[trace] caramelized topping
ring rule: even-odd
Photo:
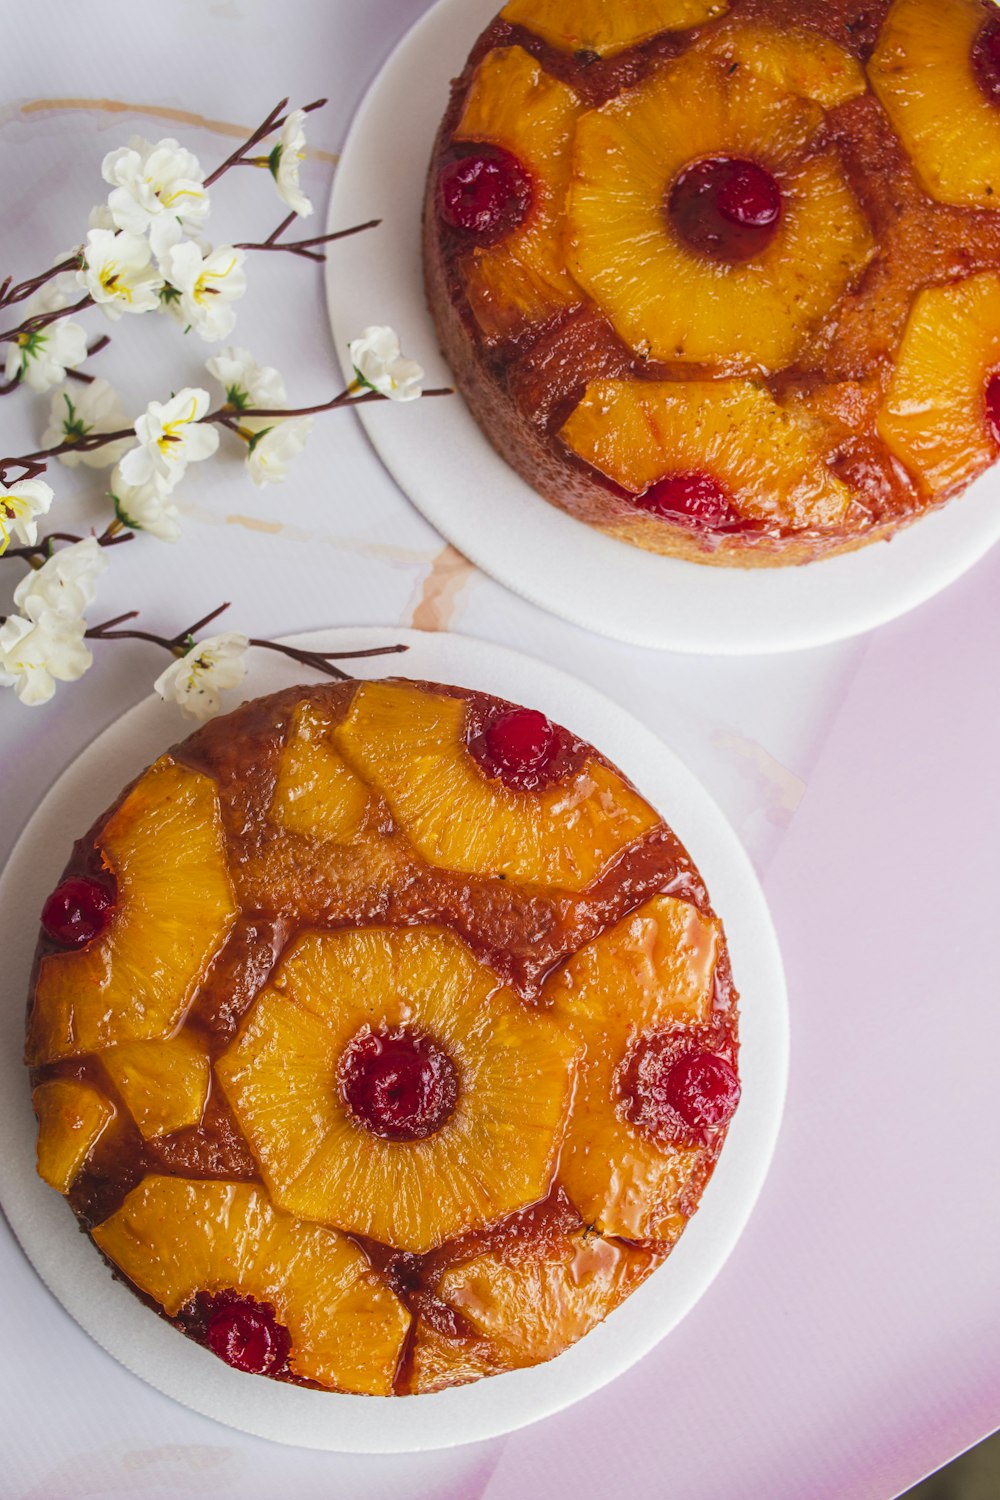
[[[991,435],[996,443],[1000,447],[1000,371],[990,377],[987,383],[985,391],[985,402],[987,425]]]
[[[988,15],[974,41],[971,55],[973,70],[983,94],[993,104],[1000,107],[1000,16]]]

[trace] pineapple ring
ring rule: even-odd
[[[88,1156],[115,1116],[114,1104],[92,1086],[78,1079],[57,1078],[42,1083],[33,1090],[32,1101],[39,1125],[36,1151],[38,1175],[50,1186],[62,1194],[68,1193]]]
[[[513,25],[523,25],[560,50],[606,57],[643,43],[664,31],[689,29],[721,15],[728,9],[729,0],[619,0],[612,6],[605,0],[509,0],[501,14],[502,19]]]
[[[872,85],[908,151],[927,191],[941,203],[995,210],[1000,206],[1000,111],[984,95],[974,75],[971,59],[974,42],[992,6],[986,8],[975,0],[896,0],[868,68]]]
[[[599,381],[590,385],[561,431],[562,438],[580,458],[637,496],[671,473],[705,470],[722,482],[745,517],[779,521],[785,528],[834,527],[844,524],[852,504],[850,494],[825,463],[806,426],[778,404],[764,386],[742,381],[692,382]],[[766,471],[760,467],[759,454],[765,451],[771,456]]]
[[[567,252],[574,277],[604,310],[622,339],[643,358],[774,371],[790,364],[812,330],[866,267],[875,250],[870,230],[832,151],[816,149],[824,114],[815,103],[775,87],[749,69],[728,66],[726,59],[693,51],[654,72],[645,82],[582,117],[577,127],[567,229]],[[670,187],[692,162],[719,157],[750,159],[772,175],[783,192],[783,216],[767,249],[747,262],[736,264],[708,259],[691,249],[672,227],[663,207]]]
[[[464,261],[468,302],[481,329],[488,338],[501,338],[581,301],[580,292],[565,268],[560,249],[564,226],[572,134],[583,107],[575,91],[545,73],[538,62],[518,46],[489,52],[477,69],[455,137],[459,143],[486,142],[507,150],[530,171],[534,189],[532,205],[524,225],[496,245],[474,248]]]
[[[437,695],[392,682],[374,682],[361,685],[336,736],[345,759],[383,794],[413,845],[426,861],[443,868],[581,891],[628,845],[658,825],[659,817],[614,771],[593,760],[565,785],[538,792],[514,791],[487,778],[466,749],[466,705],[461,699]]]
[[[217,1075],[259,1164],[275,1203],[304,1218],[362,1235],[398,1249],[423,1253],[457,1234],[486,1225],[544,1197],[556,1168],[576,1061],[577,1041],[545,1015],[528,1009],[455,936],[440,929],[365,929],[305,936],[297,941],[250,1012],[238,1039],[216,1064]],[[434,1135],[400,1142],[375,1136],[351,1114],[341,1097],[338,1069],[345,1052],[358,1034],[396,1030],[410,1026],[433,1038],[448,1054],[458,1074],[459,1093],[453,1112]]]
[[[723,60],[728,71],[735,63],[776,88],[814,101],[827,110],[865,93],[867,88],[866,72],[858,61],[837,44],[815,32],[783,29],[749,21],[712,34],[707,40],[706,49]]]
[[[670,1027],[707,1025],[712,1014],[719,929],[689,905],[668,897],[657,897],[579,951],[546,983],[545,996],[556,1016],[578,1036],[586,1048],[559,1170],[560,1181],[581,1215],[603,1234],[670,1243],[680,1235],[691,1209],[685,1196],[706,1159],[703,1149],[656,1144],[622,1117],[617,1085],[618,1072],[637,1038]]]
[[[157,1301],[173,1318],[199,1293],[233,1290],[271,1305],[293,1340],[288,1364],[294,1374],[330,1389],[377,1395],[390,1394],[411,1317],[369,1265],[361,1250],[333,1229],[300,1222],[273,1208],[260,1188],[249,1184],[185,1179],[152,1175],[131,1192],[119,1210],[91,1232],[99,1248],[141,1290]]]
[[[271,820],[282,828],[308,838],[343,844],[352,843],[362,831],[371,798],[370,790],[352,772],[333,747],[331,740],[332,722],[329,715],[307,700],[297,708],[289,736],[282,751],[270,813]]]
[[[986,273],[950,286],[927,289],[918,296],[911,312],[891,384],[878,423],[880,435],[896,456],[940,498],[964,487],[996,460],[997,444],[987,424],[985,393],[988,376],[1000,366],[1000,275]]]
[[[214,781],[164,756],[139,780],[104,827],[100,841],[102,856],[116,877],[117,891],[111,923],[103,935],[79,951],[50,954],[42,958],[34,1000],[27,1051],[29,1061],[35,1065],[128,1042],[169,1036],[182,1021],[207,968],[236,921],[236,908],[228,870],[218,795]]]

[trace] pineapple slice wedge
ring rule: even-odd
[[[722,364],[733,369],[776,370],[790,364],[810,333],[864,269],[876,251],[872,235],[833,152],[817,147],[824,116],[818,105],[772,85],[749,68],[733,68],[725,59],[693,50],[602,107],[583,116],[577,128],[567,225],[568,264],[576,279],[601,306],[622,338],[641,357],[667,362]],[[783,216],[772,241],[761,254],[741,265],[707,258],[690,247],[673,228],[666,206],[672,185],[687,166],[703,158],[728,157],[752,160],[773,175],[783,193]]]
[[[973,72],[972,53],[978,33],[994,8],[973,0],[895,0],[882,32],[880,42],[868,66],[873,87],[906,147],[924,187],[938,202],[995,210],[1000,207],[1000,110],[986,98]]]
[[[572,135],[583,106],[573,90],[544,71],[538,62],[519,46],[490,51],[477,68],[454,139],[459,143],[487,142],[509,151],[529,171],[533,184],[533,202],[526,221],[513,233],[493,246],[477,247],[463,260],[466,292],[473,314],[486,338],[501,339],[582,300],[579,290],[566,270],[561,253]]]
[[[451,933],[431,928],[389,929],[367,928],[300,937],[249,1014],[238,1039],[216,1064],[217,1075],[258,1162],[272,1198],[284,1209],[406,1251],[425,1252],[464,1231],[479,1228],[544,1197],[555,1171],[575,1069],[577,1043],[546,1016],[529,1009]],[[397,1032],[401,1027],[418,1030],[445,1050],[458,1076],[458,1097],[449,1119],[422,1140],[392,1140],[376,1135],[357,1119],[342,1098],[339,1068],[349,1044],[358,1036]]]
[[[101,1061],[124,1100],[144,1139],[149,1140],[201,1122],[209,1090],[210,1065],[207,1053],[194,1036],[183,1031],[171,1039],[125,1043],[102,1053]]]
[[[37,1169],[39,1176],[50,1186],[62,1194],[68,1193],[91,1151],[115,1116],[114,1105],[95,1088],[81,1080],[57,1078],[39,1084],[33,1091],[32,1102],[38,1120]]]
[[[513,1259],[488,1252],[444,1272],[437,1294],[465,1317],[472,1326],[501,1349],[507,1367],[524,1367],[554,1358],[596,1326],[634,1289],[656,1262],[648,1250],[607,1241],[593,1231],[582,1229],[564,1237],[541,1256]]]
[[[498,1352],[483,1339],[453,1338],[439,1332],[423,1319],[419,1319],[413,1340],[407,1391],[411,1395],[424,1394],[471,1382],[497,1372],[504,1367]]]
[[[581,1216],[603,1233],[636,1240],[675,1241],[685,1224],[681,1198],[703,1154],[698,1150],[655,1143],[630,1124],[620,1113],[616,1076],[633,1043],[642,1035],[673,1027],[708,1023],[713,1010],[715,966],[719,943],[718,925],[703,918],[694,907],[669,897],[656,897],[575,954],[546,984],[544,995],[558,1019],[578,1035],[586,1048],[559,1170],[559,1179]]]
[[[603,380],[591,384],[559,434],[575,454],[620,485],[638,495],[669,474],[703,470],[721,482],[745,517],[777,521],[786,528],[825,528],[844,524],[853,503],[849,491],[827,466],[808,426],[777,404],[765,386],[743,381],[691,382],[652,382]],[[760,454],[768,454],[767,469],[761,467]]]
[[[558,49],[570,52],[584,52],[606,57],[650,40],[661,32],[690,29],[714,18],[728,10],[728,0],[619,0],[613,5],[606,0],[510,0],[500,15],[512,25],[523,25]]]
[[[108,932],[81,950],[48,955],[41,961],[29,1031],[28,1062],[37,1065],[130,1041],[166,1037],[180,1024],[208,967],[236,920],[236,907],[228,872],[218,796],[212,780],[164,756],[140,779],[105,826],[98,839],[105,862],[117,878],[117,898]]]
[[[142,1291],[155,1300],[169,1316],[176,1316],[198,1292],[234,1291],[271,1305],[291,1337],[290,1369],[301,1378],[344,1391],[377,1395],[390,1395],[411,1316],[373,1271],[359,1248],[332,1229],[298,1221],[274,1209],[261,1189],[249,1184],[150,1176],[136,1186],[117,1212],[91,1232],[100,1250]]]
[[[370,790],[348,767],[331,743],[332,718],[317,705],[306,701],[297,708],[289,737],[282,752],[270,813],[271,822],[304,837],[344,844],[354,841],[362,830],[370,800]]]
[[[626,846],[660,824],[658,816],[616,773],[594,760],[564,784],[546,790],[525,792],[508,788],[488,778],[467,749],[464,701],[389,682],[374,682],[361,685],[337,734],[338,745],[355,770],[381,791],[417,852],[432,865],[473,874],[492,875],[575,891],[584,890]]]
[[[761,23],[747,22],[710,34],[705,49],[724,60],[728,70],[735,63],[777,89],[813,101],[828,110],[865,93],[869,84],[864,69],[858,60],[833,41],[814,32],[778,28]]]
[[[989,377],[1000,368],[1000,275],[986,273],[949,286],[926,289],[915,299],[878,427],[880,435],[892,451],[940,500],[963,488],[997,459],[997,444],[987,425],[985,393]]]

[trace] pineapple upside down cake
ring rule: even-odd
[[[111,1268],[152,1308],[237,1369],[316,1388],[387,1396],[423,1393],[551,1359],[594,1327],[665,1259],[697,1207],[738,1102],[737,1005],[723,931],[695,865],[662,819],[603,756],[540,713],[464,690],[391,680],[294,689],[253,702],[198,731],[144,772],[80,842],[44,910],[27,1028],[41,1176],[65,1197]]]
[[[511,0],[475,45],[437,136],[425,200],[425,270],[430,306],[458,385],[493,446],[547,500],[615,537],[658,553],[734,567],[801,563],[891,537],[900,527],[958,494],[1000,455],[1000,13],[990,0]]]

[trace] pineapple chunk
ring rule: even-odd
[[[982,274],[953,285],[928,289],[918,295],[909,319],[897,363],[878,425],[880,435],[895,455],[941,499],[961,489],[996,460],[997,447],[986,421],[985,390],[989,376],[1000,366],[1000,275]]]
[[[787,528],[830,527],[844,523],[852,503],[849,492],[828,467],[807,426],[776,403],[766,387],[743,381],[693,382],[601,381],[591,384],[560,434],[578,456],[636,495],[669,474],[704,470],[723,483],[742,514],[750,518],[776,520]],[[759,462],[762,453],[769,455],[766,468]]]
[[[408,1389],[408,1394],[422,1394],[470,1382],[495,1373],[503,1367],[496,1352],[482,1339],[459,1339],[445,1336],[422,1319],[418,1321],[413,1343]]]
[[[289,1211],[408,1251],[425,1252],[460,1232],[480,1227],[544,1197],[555,1171],[573,1079],[577,1044],[547,1017],[527,1008],[452,934],[432,928],[364,929],[301,937],[249,1014],[239,1037],[217,1064],[217,1075],[260,1165],[272,1198]],[[434,1039],[446,1051],[459,1077],[455,1110],[439,1129],[421,1140],[393,1140],[377,1136],[356,1119],[341,1098],[338,1067],[349,1043],[360,1034],[412,1028]]]
[[[863,66],[839,45],[817,33],[779,28],[758,23],[747,23],[711,35],[707,44],[713,55],[722,58],[728,68],[735,63],[779,90],[812,100],[829,110],[867,91],[867,79]]]
[[[271,820],[283,828],[308,838],[344,844],[352,842],[361,831],[370,799],[369,789],[350,770],[331,743],[332,718],[321,707],[307,701],[300,704],[296,712],[291,732],[282,753],[270,813]]]
[[[586,1048],[559,1170],[559,1178],[582,1217],[604,1233],[639,1240],[674,1241],[685,1225],[680,1199],[703,1154],[696,1150],[655,1143],[620,1116],[616,1075],[633,1042],[643,1035],[671,1027],[705,1024],[711,1019],[719,935],[717,924],[705,920],[692,906],[668,897],[656,897],[575,954],[548,982],[544,992],[557,1017],[580,1037]]]
[[[134,1040],[166,1037],[180,1024],[212,959],[220,949],[237,916],[228,870],[218,798],[214,782],[164,756],[142,777],[104,827],[99,840],[104,859],[117,878],[117,896],[111,925],[105,934],[82,950],[47,955],[40,966],[29,1032],[28,1061],[36,1065]]]
[[[37,1143],[37,1168],[39,1177],[61,1194],[67,1194],[88,1156],[114,1117],[116,1111],[110,1101],[90,1085],[80,1080],[56,1078],[38,1085],[33,1091],[32,1100],[39,1125]]]
[[[778,89],[748,69],[731,70],[724,60],[693,51],[655,71],[645,82],[581,118],[577,131],[567,224],[568,256],[571,272],[604,310],[620,335],[639,355],[660,361],[710,363],[769,371],[789,365],[811,332],[865,268],[876,250],[868,225],[832,152],[813,149],[824,118],[819,105]],[[740,265],[710,259],[696,252],[674,231],[666,206],[673,183],[691,162],[720,155],[752,160],[773,175],[783,192],[784,215],[771,243],[762,254]]]
[[[201,1122],[208,1094],[210,1075],[209,1057],[197,1039],[184,1031],[171,1039],[125,1043],[102,1054],[101,1061],[124,1100],[143,1137],[148,1140]]]
[[[582,1230],[566,1236],[542,1256],[510,1260],[489,1252],[445,1272],[438,1294],[501,1349],[507,1366],[521,1367],[552,1359],[586,1334],[629,1294],[656,1263],[649,1251],[609,1242],[591,1231]]]
[[[435,695],[401,683],[375,682],[361,685],[337,734],[340,749],[361,775],[380,789],[419,855],[433,865],[476,874],[493,875],[576,891],[586,888],[625,847],[659,824],[657,814],[613,771],[593,760],[564,785],[537,792],[515,791],[489,779],[466,749],[465,704],[461,699]]]
[[[374,1395],[389,1395],[410,1320],[406,1309],[370,1268],[361,1250],[330,1228],[299,1222],[273,1208],[260,1188],[246,1184],[152,1176],[146,1177],[128,1196],[120,1209],[91,1233],[99,1248],[138,1288],[159,1303],[173,1317],[199,1292],[235,1291],[271,1305],[291,1336],[290,1370],[327,1388]]]
[[[984,95],[973,72],[971,57],[976,36],[993,7],[985,7],[976,0],[896,0],[885,24],[878,47],[868,66],[872,85],[906,147],[925,189],[940,202],[957,205],[991,209],[1000,208],[1000,112]]]
[[[534,190],[532,206],[525,223],[497,245],[476,248],[463,261],[467,297],[476,320],[487,338],[502,338],[561,309],[581,302],[581,293],[565,269],[561,253],[572,134],[582,110],[578,96],[568,86],[547,74],[535,59],[518,46],[491,51],[478,66],[454,140],[488,142],[509,151],[531,174]]]
[[[501,13],[503,19],[514,25],[523,25],[562,51],[594,53],[604,58],[645,42],[662,32],[688,29],[702,24],[728,10],[728,0],[617,0],[614,5],[605,0],[510,0]]]

